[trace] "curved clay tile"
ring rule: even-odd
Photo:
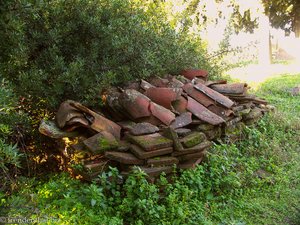
[[[195,88],[203,93],[220,104],[228,108],[231,108],[234,104],[234,102],[232,101],[227,97],[212,89],[208,87],[203,84],[200,83],[194,86]]]
[[[201,77],[206,79],[208,75],[208,72],[206,70],[198,69],[188,69],[181,71],[181,73],[180,74],[189,79],[192,80],[196,77],[200,77],[201,79]]]
[[[212,85],[219,84],[227,84],[227,81],[225,80],[218,80],[214,81],[207,81],[206,80],[205,85],[209,87]]]
[[[71,102],[70,104],[77,109],[93,117],[92,125],[91,123],[89,126],[90,128],[98,132],[104,131],[108,132],[112,134],[117,138],[120,139],[120,135],[121,127],[117,124],[114,122],[98,114],[88,108],[77,102]]]
[[[74,101],[69,100],[62,102],[57,112],[55,117],[57,124],[59,128],[64,128],[71,119],[77,117],[81,117],[84,115],[74,107],[69,104],[73,102]]]
[[[223,119],[209,110],[192,98],[190,97],[188,97],[188,104],[187,109],[194,115],[201,120],[213,125],[217,125],[222,123],[225,122]]]
[[[216,104],[214,103],[216,102],[209,97],[203,93],[196,89],[195,89],[193,84],[189,83],[188,83],[184,85],[183,89],[188,95],[192,97],[197,101],[206,107]]]
[[[166,108],[171,110],[172,108],[172,107],[171,103],[176,100],[179,99],[182,93],[182,89],[180,88],[159,88],[153,87],[146,90],[145,95],[148,97],[154,102]]]
[[[172,101],[172,106],[176,112],[181,113],[179,114],[186,112],[187,110],[187,105],[188,103],[186,98],[182,96],[181,95],[179,99],[174,101],[173,103]]]
[[[119,99],[120,103],[124,109],[133,119],[137,119],[143,117],[147,117],[151,115],[151,113],[149,110],[150,99],[141,93],[133,89],[127,89],[121,94]]]
[[[169,110],[160,105],[157,104],[153,102],[151,102],[150,105],[150,110],[153,116],[154,116],[160,120],[160,121],[166,125],[170,125],[175,119],[175,114],[173,113]]]
[[[244,95],[247,90],[247,84],[245,83],[234,83],[232,84],[217,84],[211,85],[211,88],[216,91],[223,94],[234,95]]]

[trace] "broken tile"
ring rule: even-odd
[[[162,124],[162,123],[159,119],[152,115],[148,117],[144,117],[142,118],[136,119],[136,122],[142,123],[144,122],[149,123],[155,126],[158,126]]]
[[[102,153],[108,150],[117,149],[119,146],[119,144],[117,140],[111,133],[103,131],[83,141],[83,143],[88,149],[88,150],[94,154],[97,154]]]
[[[102,98],[105,103],[106,107],[108,110],[110,115],[115,119],[119,121],[124,119],[127,117],[124,115],[124,111],[122,106],[120,103],[119,98],[121,95],[121,93],[118,88],[112,87],[102,94]]]
[[[172,77],[168,85],[168,87],[173,88],[182,88],[184,85],[181,81],[177,79],[173,76]]]
[[[140,85],[143,90],[147,90],[150,88],[156,87],[144,80],[141,80],[141,84]]]
[[[200,78],[196,77],[192,80],[192,84],[199,84],[197,83],[205,84],[206,83],[206,79],[202,77]]]
[[[191,124],[194,125],[199,125],[207,123],[207,122],[204,121],[199,119],[193,119]]]
[[[177,128],[179,129],[175,129],[175,131],[179,137],[184,137],[188,135],[192,132],[191,129],[183,128]]]
[[[243,132],[242,132],[245,128],[245,124],[242,122],[240,122],[232,126],[226,126],[224,130],[224,135],[227,141],[231,142],[232,143],[236,141],[241,140],[243,136]]]
[[[205,84],[200,84],[194,85],[195,88],[203,93],[215,101],[224,106],[227,108],[231,108],[234,104],[234,102],[232,101],[227,97],[223,95],[204,85]]]
[[[253,109],[249,112],[249,113],[243,116],[243,117],[244,120],[248,120],[252,119],[259,118],[263,115],[262,112],[262,110],[257,107]]]
[[[159,128],[158,127],[153,125],[149,123],[144,122],[142,123],[138,123],[133,126],[130,130],[130,133],[134,135],[140,135],[147,134],[151,134],[159,131]]]
[[[71,128],[76,129],[76,128],[81,126],[85,127],[88,127],[90,123],[89,122],[83,115],[80,117],[74,117],[69,120],[65,126],[64,130],[67,126],[69,131],[71,129],[73,129]]]
[[[214,81],[209,81],[205,82],[205,85],[209,87],[212,85],[217,84],[225,84],[228,82],[225,80],[218,80]]]
[[[225,120],[227,120],[230,116],[234,114],[234,112],[232,110],[224,108],[224,107],[216,105],[211,105],[207,107],[209,110],[219,116]]]
[[[97,172],[99,173],[104,172],[104,171],[107,167],[108,163],[107,159],[106,161],[90,162],[84,164],[84,166],[83,166],[86,171],[89,171],[95,173],[93,172]]]
[[[85,162],[82,170],[74,169],[73,168],[74,174],[81,175],[83,180],[90,181],[97,179],[100,174],[107,171],[110,165],[111,166],[116,166],[115,163],[112,162],[106,159],[104,160],[98,160]]]
[[[129,151],[130,145],[130,143],[124,140],[120,140],[122,141],[119,141],[119,147],[118,145],[117,151],[124,152],[125,152]]]
[[[128,121],[130,120],[126,121],[121,121],[116,123],[124,130],[127,131],[129,131],[133,129],[134,125],[136,125],[136,123],[132,121]]]
[[[192,114],[190,112],[187,112],[183,113],[175,118],[175,122],[174,120],[170,125],[170,127],[172,127],[174,129],[180,128],[188,125],[192,123]]]
[[[116,161],[123,164],[127,164],[142,165],[144,164],[144,160],[139,159],[134,155],[132,153],[126,152],[122,152],[109,151],[105,152],[105,157],[109,158],[108,159]]]
[[[194,159],[193,159],[186,161],[182,162],[179,164],[178,164],[177,168],[182,169],[195,169],[197,165],[199,165],[203,160],[204,156],[202,156],[202,157]]]
[[[206,123],[202,124],[201,124],[197,126],[196,130],[199,131],[205,131],[214,129],[216,126]]]
[[[208,140],[215,140],[221,137],[222,133],[222,131],[221,127],[217,127],[212,130],[203,131],[205,134]]]
[[[151,88],[148,88],[145,93],[146,96],[148,97],[154,102],[166,108],[171,110],[172,108],[172,107],[171,103],[176,100],[178,100],[181,95],[182,91],[182,89],[180,88],[160,88],[155,87]]]
[[[198,159],[203,157],[206,153],[206,151],[202,151],[200,152],[189,154],[187,154],[177,157],[178,158],[180,162],[191,160],[198,158]]]
[[[156,76],[157,77],[153,77],[149,79],[151,80],[148,82],[156,87],[167,87],[169,82],[168,79],[161,78]]]
[[[173,144],[174,150],[178,151],[183,150],[183,147],[181,143],[178,138],[178,136],[174,129],[172,127],[168,127],[163,130],[163,135],[168,138],[172,140],[173,142]]]
[[[93,121],[91,125],[90,124],[90,128],[98,132],[104,131],[113,134],[116,138],[120,138],[120,134],[121,128],[119,125],[112,121],[98,114],[84,106],[77,102],[72,101],[70,104],[78,110],[79,110],[93,117]]]
[[[200,91],[195,88],[194,89],[194,85],[190,83],[188,83],[183,86],[183,90],[190,96],[197,101],[206,107],[211,106],[209,105],[214,105],[216,102],[212,99]]]
[[[166,125],[170,125],[175,119],[175,114],[173,113],[169,110],[153,102],[151,102],[150,105],[150,110],[153,116],[157,118],[163,123]]]
[[[81,142],[78,143],[70,145],[71,148],[75,151],[81,151],[85,149],[85,145]]]
[[[57,112],[55,117],[57,124],[59,128],[64,128],[68,121],[75,117],[80,117],[84,115],[78,110],[69,103],[71,103],[74,101],[69,100],[62,102]]]
[[[140,147],[136,145],[130,145],[130,150],[134,155],[140,159],[146,159],[155,157],[164,155],[169,154],[174,151],[172,147],[162,148],[150,151],[146,151],[144,150]]]
[[[196,77],[198,77],[207,78],[208,72],[206,70],[198,69],[187,69],[182,71],[179,73],[190,80],[192,80]]]
[[[179,160],[175,157],[169,156],[160,156],[162,157],[158,157],[152,158],[147,160],[147,165],[152,166],[150,167],[165,166],[171,165],[178,164]]]
[[[231,126],[236,124],[242,120],[242,117],[236,117],[226,122],[226,124],[227,126]]]
[[[120,103],[126,112],[134,119],[145,117],[151,116],[151,112],[149,111],[150,99],[141,93],[133,89],[126,89],[121,95],[119,99]]]
[[[223,94],[230,95],[244,95],[246,93],[247,89],[247,84],[245,83],[233,83],[229,84],[214,84],[209,87],[216,91]]]
[[[188,97],[188,104],[187,109],[191,112],[197,117],[203,121],[207,122],[213,125],[217,125],[222,123],[225,122],[222,118],[215,114],[210,111],[191,97]]]
[[[179,99],[172,102],[172,106],[176,112],[180,113],[181,114],[187,111],[187,107],[188,103],[187,99],[185,97],[181,96]]]
[[[125,83],[124,88],[125,89],[132,89],[138,91],[140,91],[140,82],[136,81],[129,81]]]
[[[254,103],[261,104],[267,104],[267,101],[263,99],[257,97],[253,95],[247,95],[243,96],[230,96],[230,100],[231,99],[235,101],[243,103],[251,101]]]
[[[260,119],[260,117],[255,118],[249,119],[244,121],[245,125],[249,126],[257,124]]]
[[[233,110],[235,114],[236,113],[245,109],[244,105],[239,105],[232,107],[232,112]]]
[[[266,108],[271,111],[274,111],[275,110],[275,106],[271,105],[266,105]]]
[[[55,122],[51,121],[48,121],[43,119],[40,124],[39,128],[39,132],[44,135],[52,138],[59,139],[65,137],[75,137],[79,135],[79,133],[75,131],[71,132],[67,132],[62,130],[56,126]]]
[[[163,148],[173,147],[173,141],[169,139],[164,137],[158,133],[155,133],[153,134],[139,136],[135,136],[128,134],[126,134],[126,138],[131,142],[138,145],[146,151],[151,151]]]
[[[184,84],[189,83],[192,81],[182,75],[177,75],[176,78],[177,79],[183,83]]]
[[[240,116],[245,116],[250,113],[251,109],[252,108],[247,108],[245,109],[244,109],[238,112],[237,115]]]
[[[199,144],[205,140],[206,140],[206,137],[204,133],[198,132],[194,132],[181,139],[180,140],[180,141],[183,145],[184,147],[189,148],[195,146]]]
[[[197,145],[190,148],[186,148],[180,151],[174,151],[172,154],[172,156],[179,156],[189,154],[200,152],[205,150],[209,148],[210,146],[211,148],[212,143],[209,141],[205,141]]]

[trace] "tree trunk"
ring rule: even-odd
[[[259,50],[259,54],[258,58],[259,64],[263,65],[267,65],[271,64],[271,54],[272,56],[271,47],[271,43],[269,27],[269,19],[266,15],[262,14],[261,13],[259,20],[259,31],[260,39]]]
[[[296,38],[300,38],[300,10],[299,12],[295,17],[294,24],[294,28],[295,36]]]

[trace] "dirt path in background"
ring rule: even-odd
[[[251,87],[256,88],[259,84],[272,77],[282,76],[284,74],[295,75],[300,73],[300,62],[294,62],[286,65],[282,64],[261,65],[255,64],[248,65],[244,67],[235,68],[230,70],[225,73],[231,77],[231,78],[240,80],[248,83]]]

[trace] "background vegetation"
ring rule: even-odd
[[[62,100],[71,99],[90,104],[99,104],[99,94],[101,90],[109,85],[123,83],[130,80],[168,73],[178,73],[182,68],[191,67],[199,67],[208,69],[212,75],[216,75],[214,64],[206,59],[205,49],[199,38],[189,35],[185,32],[176,32],[169,22],[163,9],[158,3],[140,1],[118,0],[100,0],[94,1],[80,0],[58,1],[35,1],[31,3],[26,3],[15,1],[6,4],[2,10],[4,14],[1,22],[2,30],[0,69],[2,76],[12,82],[15,91],[20,95],[27,98],[31,97],[35,103],[42,99],[45,108],[56,109]]]
[[[220,52],[213,56],[208,56],[205,43],[190,30],[196,24],[199,30],[206,15],[197,13],[199,8],[199,1],[187,1],[188,7],[178,16],[172,11],[166,11],[169,1],[112,0],[31,1],[16,0],[0,2],[0,86],[0,216],[25,217],[38,220],[38,224],[225,224],[300,224],[300,186],[299,179],[300,158],[299,149],[300,135],[299,118],[300,110],[297,97],[291,96],[289,89],[300,83],[300,75],[286,76],[266,81],[256,93],[266,98],[278,108],[277,112],[265,118],[255,127],[248,127],[244,132],[245,140],[234,144],[220,142],[213,147],[204,163],[193,170],[185,171],[179,176],[173,176],[171,185],[163,175],[157,185],[148,183],[145,174],[138,170],[127,179],[123,185],[118,182],[121,178],[113,167],[109,173],[101,175],[99,182],[83,183],[71,178],[65,173],[54,173],[66,169],[62,162],[61,147],[59,142],[54,143],[37,134],[37,127],[42,117],[53,117],[53,112],[61,101],[68,99],[77,100],[96,107],[100,104],[99,93],[108,86],[154,75],[163,75],[167,73],[176,73],[186,67],[196,67],[208,69],[211,79],[217,78],[222,72],[219,59],[224,55],[228,46],[227,35],[220,47]],[[233,4],[237,24],[243,20],[250,30],[254,27],[247,9],[242,15],[238,7]]]
[[[284,76],[263,83],[258,93],[264,96],[277,107],[278,111],[266,117],[255,127],[248,127],[244,132],[246,140],[234,144],[222,143],[214,146],[210,152],[205,163],[192,170],[184,171],[182,175],[173,177],[173,184],[168,183],[163,175],[157,185],[148,183],[144,174],[138,170],[127,179],[124,185],[120,185],[117,181],[120,177],[114,168],[108,173],[102,175],[99,183],[85,184],[71,178],[65,174],[49,176],[50,180],[46,182],[31,179],[19,180],[19,192],[12,195],[8,198],[2,197],[1,205],[6,215],[15,216],[26,216],[30,218],[43,218],[56,224],[92,224],[96,223],[107,224],[295,224],[299,224],[300,220],[299,208],[300,190],[300,177],[298,172],[300,167],[299,140],[300,134],[299,119],[298,115],[300,111],[295,97],[287,93],[287,89],[300,82],[300,75]],[[108,181],[107,176],[113,177]]]

